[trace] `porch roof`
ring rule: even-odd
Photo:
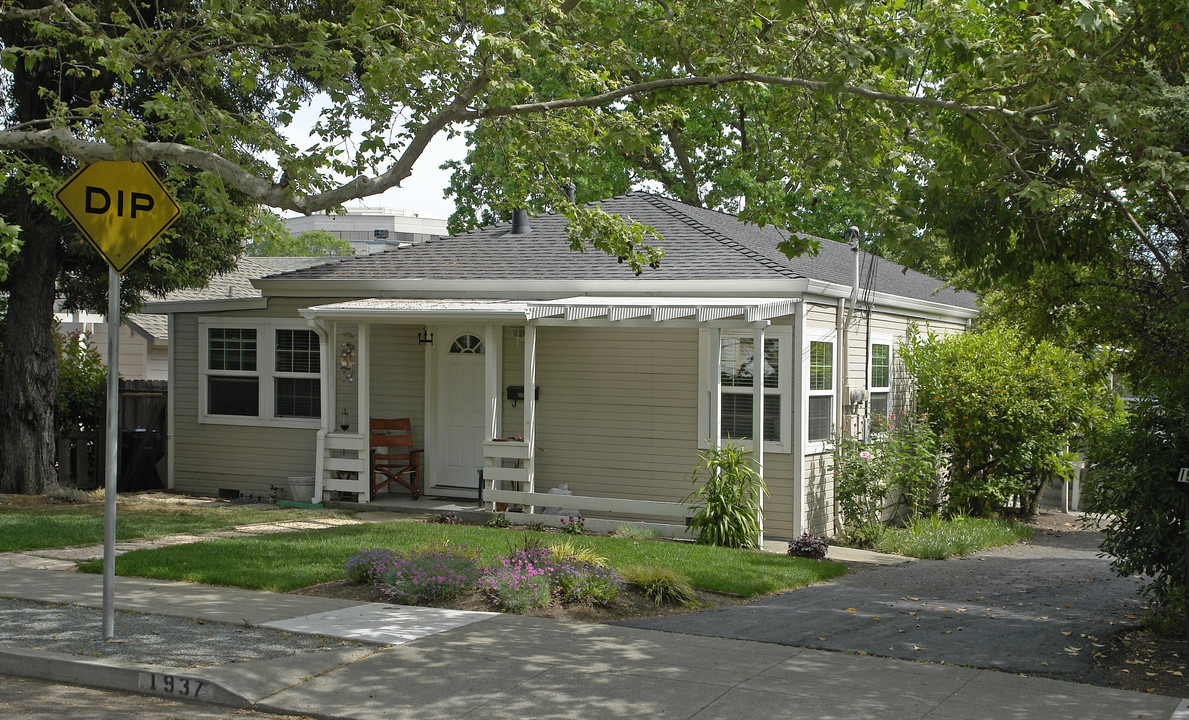
[[[300,311],[308,319],[396,320],[406,319],[418,322],[455,319],[479,319],[533,322],[538,320],[559,321],[606,320],[611,323],[622,321],[643,321],[664,322],[674,320],[706,322],[737,318],[745,322],[759,322],[792,314],[798,298],[643,297],[612,297],[580,296],[553,300],[523,301],[460,299],[416,299],[372,298],[315,306]]]

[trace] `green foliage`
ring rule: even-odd
[[[906,413],[889,417],[886,425],[875,428],[870,440],[865,442],[859,437],[840,435],[833,439],[835,496],[843,515],[843,533],[851,543],[863,547],[873,541],[873,528],[898,515],[897,508],[903,508],[910,517],[917,517],[932,510],[939,489],[942,460],[940,439],[926,417]]]
[[[594,565],[605,566],[609,563],[606,558],[599,555],[591,548],[578,546],[567,540],[548,544],[549,553],[556,563],[573,563],[578,562]]]
[[[937,433],[950,464],[945,490],[948,513],[988,514],[1018,505],[1023,511],[1032,511],[1043,487],[1052,477],[1066,448],[1082,434],[1115,412],[1115,401],[1095,374],[1093,367],[1074,354],[1045,341],[1033,341],[1007,327],[991,327],[980,332],[956,334],[944,337],[911,330],[899,354],[913,378],[917,407]]]
[[[324,230],[309,230],[296,235],[292,234],[277,215],[261,208],[253,220],[246,249],[249,256],[258,257],[296,257],[351,256],[354,252],[351,243]]]
[[[585,534],[585,519],[581,514],[574,516],[568,516],[568,518],[561,520],[561,531],[566,534],[571,535],[581,535]]]
[[[928,559],[940,559],[968,554],[977,550],[1009,544],[1028,539],[1031,535],[1031,529],[1021,524],[989,518],[977,518],[958,514],[949,519],[944,519],[937,515],[920,516],[913,518],[903,529],[890,528],[883,532],[871,547],[878,552]]]
[[[688,577],[672,569],[648,565],[629,565],[621,569],[620,573],[626,582],[639,588],[645,596],[652,600],[656,605],[667,604],[693,607],[697,605],[697,597]]]
[[[700,462],[691,479],[695,483],[702,483],[698,489],[685,498],[684,502],[691,502],[689,526],[698,533],[698,542],[732,548],[751,548],[756,546],[759,536],[762,494],[766,494],[766,486],[750,460],[751,452],[732,441],[700,453]]]
[[[84,335],[75,333],[64,335],[57,328],[54,336],[58,357],[57,366],[58,384],[55,396],[55,427],[60,432],[81,430],[94,431],[101,429],[105,422],[107,368],[98,352]]]
[[[1104,537],[1102,550],[1112,556],[1112,567],[1121,574],[1139,576],[1145,580],[1145,591],[1157,612],[1175,615],[1183,613],[1186,594],[1185,579],[1185,520],[1189,495],[1184,486],[1177,483],[1178,470],[1189,465],[1189,399],[1180,388],[1169,390],[1157,397],[1142,399],[1130,409],[1126,419],[1095,435],[1091,444],[1090,467],[1083,496],[1091,510],[1100,515],[1100,528]]]
[[[496,515],[485,522],[483,527],[497,529],[505,529],[511,527],[511,522],[502,514],[500,515]]]
[[[833,473],[835,484],[835,499],[842,513],[844,534],[848,534],[852,529],[873,524],[880,524],[884,519],[887,498],[891,490],[887,471],[888,457],[881,446],[885,443],[865,443],[861,437],[836,434],[832,440],[833,452]]]

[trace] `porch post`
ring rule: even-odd
[[[809,348],[806,338],[806,305],[803,301],[796,303],[794,316],[793,361],[793,426],[792,430],[793,452],[793,501],[794,537],[798,537],[807,530],[805,487],[808,403],[808,386],[807,359]]]
[[[535,492],[535,423],[536,387],[535,383],[536,371],[536,352],[537,328],[535,324],[528,322],[525,327],[524,348],[525,352],[524,373],[524,440],[527,444],[527,458],[524,463],[527,471],[527,492]],[[528,505],[528,513],[533,513],[533,506]]]
[[[326,447],[326,437],[333,427],[335,406],[334,382],[335,376],[332,368],[335,366],[333,355],[334,324],[332,328],[330,338],[324,323],[310,318],[307,325],[318,335],[321,365],[320,370],[320,398],[321,406],[320,428],[316,436],[316,448],[314,489],[311,501],[315,503],[322,502],[325,473]]]
[[[370,449],[370,324],[360,321],[357,325],[358,342],[357,353],[357,407],[359,432],[364,438],[360,459],[363,464],[362,476],[364,491],[359,494],[359,502],[364,503],[370,502],[371,487],[370,464],[368,456]]]
[[[716,449],[721,447],[722,430],[721,425],[722,414],[721,409],[722,385],[721,360],[722,347],[721,342],[721,328],[715,327],[710,329],[710,339],[711,353],[709,367],[711,374],[711,392],[709,406],[709,418],[710,440],[711,447]]]
[[[485,441],[492,441],[500,435],[499,371],[502,361],[502,326],[485,325],[484,347],[486,348],[485,355],[485,389],[486,393],[485,410]]]
[[[764,371],[766,362],[765,345],[765,322],[754,326],[753,345],[753,456],[760,479],[764,480],[764,388],[765,382]],[[762,548],[764,534],[763,491],[759,495],[757,547]]]

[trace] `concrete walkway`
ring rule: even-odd
[[[116,632],[126,653],[139,641],[120,632],[139,612],[169,616],[177,624],[232,623],[320,633],[364,642],[322,652],[306,652],[241,662],[211,662],[184,668],[48,652],[23,635],[18,644],[4,644],[17,627],[0,631],[0,673],[322,718],[450,720],[465,718],[594,718],[655,717],[695,719],[768,717],[860,720],[864,718],[978,719],[1131,718],[1189,720],[1189,701],[975,669],[639,629],[486,613],[448,613],[430,608],[410,608],[170,582],[118,578]],[[98,608],[101,594],[99,576],[11,567],[0,569],[0,596]]]

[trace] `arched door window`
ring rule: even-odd
[[[449,349],[449,353],[454,354],[485,354],[483,340],[472,334],[464,334],[455,339]]]

